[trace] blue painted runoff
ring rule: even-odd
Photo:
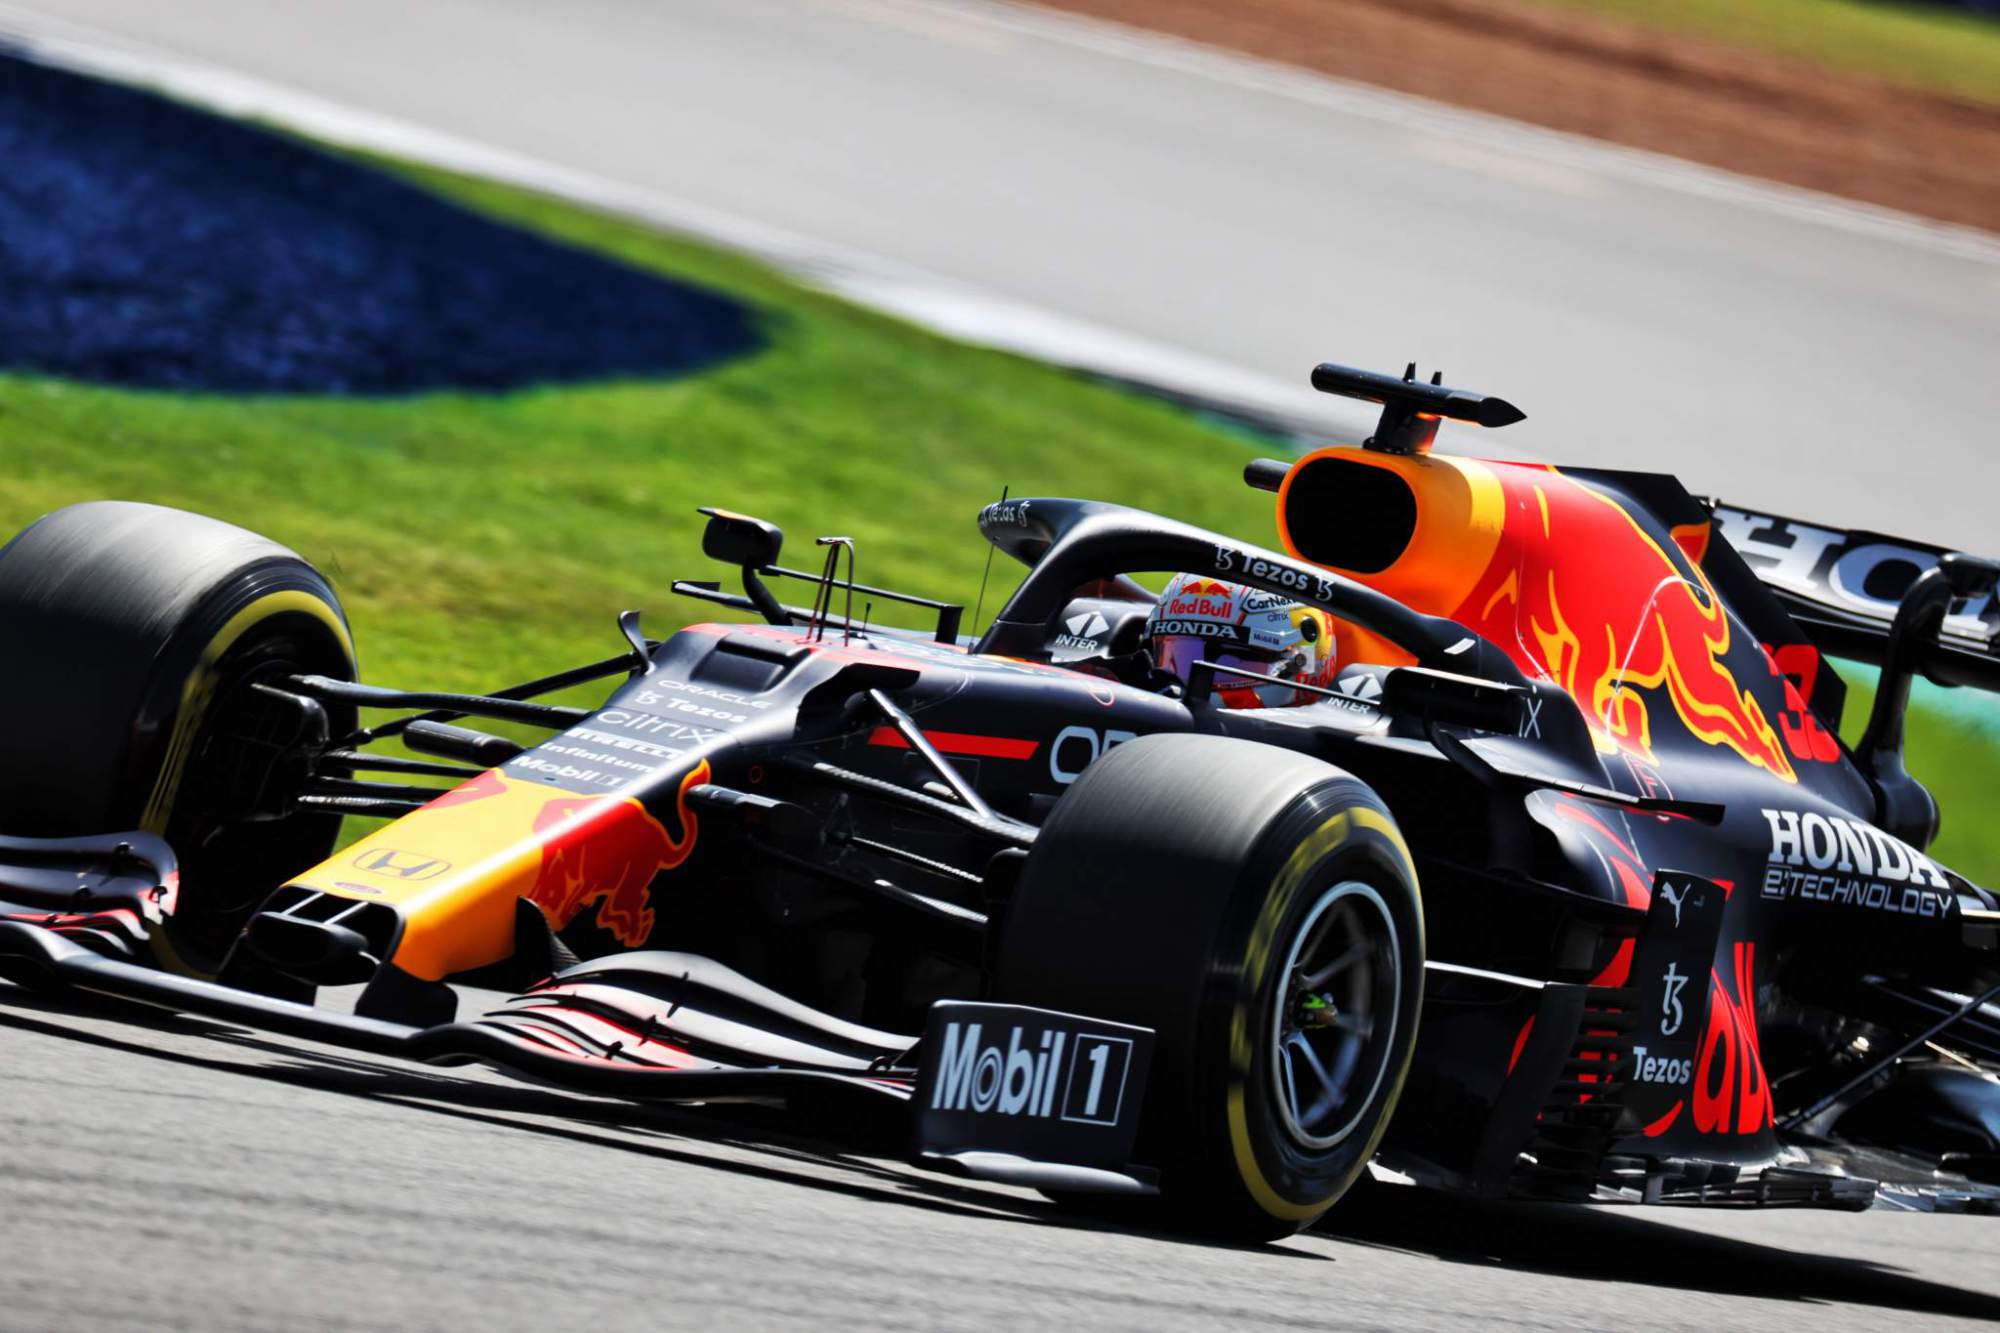
[[[293,139],[144,92],[0,54],[0,368],[145,389],[230,393],[395,395],[434,390],[502,391],[535,384],[681,376],[749,352],[761,343],[756,312],[724,295],[632,268],[473,213],[384,173]]]

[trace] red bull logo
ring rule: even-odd
[[[1698,1132],[1751,1135],[1774,1125],[1772,1093],[1762,1065],[1753,991],[1754,943],[1742,942],[1733,945],[1734,996],[1718,973],[1711,972],[1709,1024],[1702,1040],[1693,1093],[1693,1118]]]
[[[1232,588],[1217,581],[1194,578],[1186,578],[1178,581],[1169,591],[1165,614],[1177,616],[1194,616],[1218,619],[1229,619],[1236,611]]]
[[[694,850],[697,822],[687,803],[687,791],[709,779],[709,764],[705,759],[683,779],[677,797],[677,816],[682,832],[676,837],[635,799],[615,797],[558,798],[548,802],[536,816],[534,829],[543,847],[541,871],[528,897],[543,909],[556,929],[566,926],[592,903],[597,903],[596,923],[626,947],[639,948],[651,937],[656,917],[650,902],[650,886],[657,875],[680,866]]]
[[[1705,549],[1707,527],[1676,529],[1671,549],[1653,538],[1618,501],[1554,470],[1490,464],[1504,495],[1504,526],[1492,562],[1452,617],[1502,646],[1524,668],[1560,685],[1576,699],[1602,750],[1621,750],[1654,764],[1652,704],[1663,696],[1692,735],[1710,744],[1724,746],[1787,782],[1797,778],[1786,748],[1756,699],[1741,686],[1725,661],[1733,639],[1728,614],[1697,562]]]
[[[678,833],[669,830],[637,800],[621,795],[582,797],[535,783],[508,779],[499,769],[484,772],[293,881],[336,896],[369,898],[395,905],[405,920],[394,961],[415,976],[435,979],[500,961],[514,950],[516,906],[524,898],[536,904],[558,930],[595,905],[596,923],[625,947],[643,947],[657,924],[649,893],[655,876],[682,865],[693,851],[697,829],[685,795],[711,773],[705,760],[683,778],[676,793]]]

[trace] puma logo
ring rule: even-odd
[[[1660,896],[1673,908],[1676,930],[1680,926],[1682,906],[1689,886],[1682,886],[1677,890],[1670,884],[1662,884],[1659,890]]]

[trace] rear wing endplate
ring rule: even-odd
[[[1917,579],[1950,553],[1941,547],[1866,531],[1844,531],[1717,502],[1712,511],[1717,529],[1817,646],[1826,654],[1882,665],[1888,649],[1890,629],[1899,605]],[[1990,584],[1955,601],[1934,644],[1924,646],[1919,661],[1924,674],[1939,683],[2000,692],[2000,600]]]

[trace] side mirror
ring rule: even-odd
[[[702,538],[702,552],[710,558],[733,566],[754,570],[775,564],[782,550],[783,534],[778,527],[761,519],[711,507],[703,507],[696,511],[710,517]]]
[[[759,570],[775,565],[782,548],[783,534],[778,527],[760,519],[712,507],[702,507],[696,511],[709,517],[702,539],[702,551],[707,557],[739,568],[750,604],[772,625],[790,626],[794,619],[757,575]]]

